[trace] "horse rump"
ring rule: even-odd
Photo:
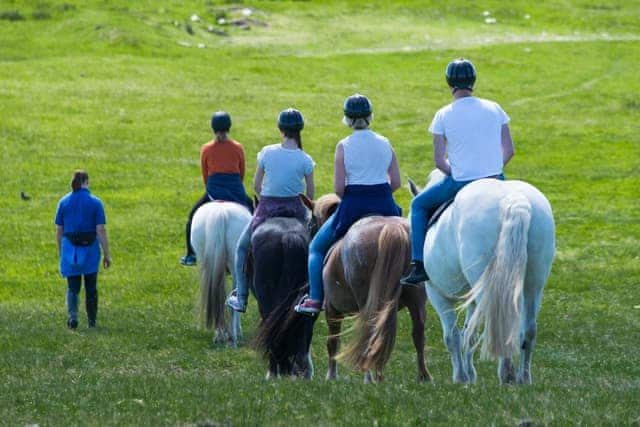
[[[294,305],[308,288],[305,284],[308,279],[307,265],[309,237],[306,227],[298,220],[291,218],[273,218],[266,221],[256,229],[252,237],[253,271],[253,287],[262,319],[253,346],[273,364],[279,366],[280,373],[289,373],[296,359],[306,356],[311,342],[314,320],[300,315],[293,310]]]

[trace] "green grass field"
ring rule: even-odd
[[[573,425],[639,425],[640,419],[640,146],[638,60],[640,53],[640,2],[634,0],[483,1],[471,4],[464,1],[209,1],[0,1],[0,360],[0,425],[461,425]],[[243,320],[246,341],[239,350],[213,346],[210,333],[197,328],[198,269],[180,267],[187,212],[203,191],[199,168],[199,147],[210,138],[210,113],[223,108],[233,116],[232,136],[245,145],[248,171],[254,171],[256,154],[262,146],[278,142],[277,112],[292,105],[305,113],[304,147],[315,160],[317,193],[331,192],[333,146],[349,132],[340,122],[343,98],[358,91],[372,98],[375,114],[373,128],[393,141],[403,176],[423,181],[433,166],[427,127],[435,111],[451,99],[442,74],[448,61],[461,55],[470,58],[478,68],[477,95],[498,101],[509,115],[517,154],[506,169],[507,176],[532,182],[551,199],[557,226],[557,254],[539,316],[537,349],[533,359],[533,387],[499,387],[494,362],[478,361],[479,383],[471,388],[452,384],[450,363],[435,313],[428,307],[428,365],[436,380],[431,384],[417,384],[408,313],[402,312],[398,339],[383,384],[365,386],[361,375],[341,366],[339,381],[327,383],[324,319],[317,321],[313,347],[316,377],[310,382],[264,380],[265,365],[247,345],[258,323],[255,300]],[[88,330],[83,316],[77,333],[65,329],[65,283],[58,273],[53,221],[57,200],[66,192],[73,169],[85,168],[91,176],[91,189],[105,201],[114,265],[99,276],[100,306],[98,329]],[[248,29],[217,22],[245,19],[241,8],[252,8]],[[408,210],[409,192],[401,189],[396,200]],[[21,201],[20,191],[30,194],[31,200]]]

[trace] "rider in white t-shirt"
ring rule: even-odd
[[[226,304],[236,311],[245,313],[247,306],[248,288],[243,271],[245,261],[251,242],[252,233],[263,222],[270,218],[277,217],[291,217],[296,218],[302,222],[306,222],[308,213],[298,195],[303,192],[313,200],[315,189],[313,174],[315,164],[313,160],[302,148],[301,132],[304,127],[304,118],[300,111],[290,108],[280,112],[278,119],[278,127],[281,133],[282,143],[265,146],[257,156],[258,163],[254,177],[254,190],[260,194],[260,201],[255,211],[253,220],[247,226],[243,232],[237,244],[234,271],[236,282],[236,289],[227,299]]]
[[[429,279],[423,265],[423,248],[429,219],[439,205],[454,197],[465,185],[478,179],[487,178],[504,179],[503,168],[515,153],[508,125],[510,118],[497,103],[472,96],[473,86],[476,79],[476,72],[472,63],[464,58],[449,62],[445,75],[454,99],[452,103],[440,109],[435,115],[429,129],[433,136],[435,166],[446,175],[441,181],[427,188],[413,199],[411,206],[411,228],[412,260],[411,271],[400,281],[405,285],[417,285]]]

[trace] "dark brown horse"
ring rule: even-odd
[[[412,335],[417,355],[418,381],[431,381],[431,376],[426,367],[424,353],[425,338],[424,333],[426,317],[426,294],[422,287],[401,287],[399,281],[410,260],[409,226],[405,218],[373,216],[361,219],[353,225],[344,237],[333,246],[327,258],[323,272],[323,279],[325,290],[325,304],[329,335],[327,342],[329,361],[327,379],[335,379],[337,375],[337,360],[344,361],[356,369],[365,373],[365,382],[382,380],[384,368],[389,358],[395,342],[397,326],[397,310],[408,307],[413,324]],[[327,195],[310,204],[318,227],[327,220],[339,202],[337,195]],[[349,316],[355,316],[355,336],[352,342],[338,355],[342,319]]]
[[[251,263],[247,273],[257,301],[262,321],[253,344],[269,363],[268,379],[283,376],[298,376],[311,379],[313,373],[313,365],[309,351],[314,320],[305,316],[290,316],[289,309],[297,299],[302,288],[307,289],[307,263],[309,240],[309,233],[306,225],[294,218],[275,217],[267,220],[254,231],[252,238],[252,257],[247,258]]]

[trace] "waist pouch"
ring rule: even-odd
[[[71,241],[72,244],[76,246],[88,246],[92,245],[95,241],[98,234],[94,231],[92,232],[80,232],[64,233],[63,236]]]

